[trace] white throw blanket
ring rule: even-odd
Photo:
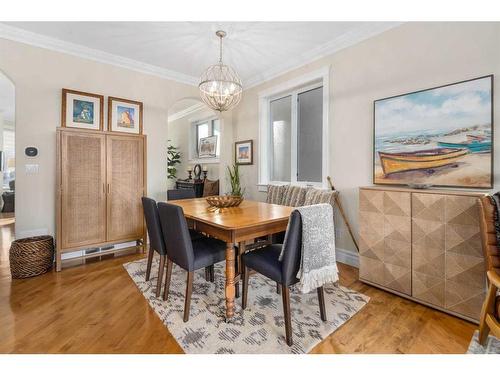
[[[300,266],[297,276],[299,280],[298,287],[301,293],[307,293],[323,285],[328,282],[334,282],[338,281],[338,272],[335,253],[335,239],[333,217],[333,209],[331,205],[326,203],[295,208],[301,214],[302,222],[302,250]],[[282,259],[287,239],[286,234],[279,260]]]

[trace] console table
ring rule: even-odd
[[[177,180],[176,183],[176,189],[181,189],[194,190],[195,192],[195,196],[198,198],[203,196],[204,182],[203,180],[192,180],[187,179],[189,180]]]

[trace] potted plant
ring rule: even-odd
[[[227,166],[228,173],[231,187],[231,192],[228,194],[235,197],[240,197],[242,198],[244,194],[244,189],[241,188],[240,179],[239,167],[237,164],[233,164],[232,168],[229,166]]]
[[[180,157],[181,159],[181,154],[178,150],[178,147],[176,147],[171,144],[170,145],[171,140],[168,140],[169,143],[167,149],[167,178],[170,180],[175,180],[177,171],[176,165],[180,164],[181,162]]]
[[[239,168],[236,164],[232,166],[227,166],[228,176],[231,187],[231,191],[224,196],[215,196],[207,197],[206,200],[210,206],[218,208],[226,208],[238,206],[243,201],[244,189],[241,189]]]

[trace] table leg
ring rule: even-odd
[[[225,289],[226,303],[226,321],[233,317],[234,313],[235,285],[234,287],[235,271],[235,251],[234,247],[232,243],[228,242],[226,245],[226,285]]]

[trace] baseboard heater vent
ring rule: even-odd
[[[128,242],[111,245],[100,247],[94,247],[61,254],[61,261],[68,260],[78,258],[90,258],[104,255],[109,253],[113,253],[118,251],[132,248],[137,246],[135,241],[131,241],[133,242]]]

